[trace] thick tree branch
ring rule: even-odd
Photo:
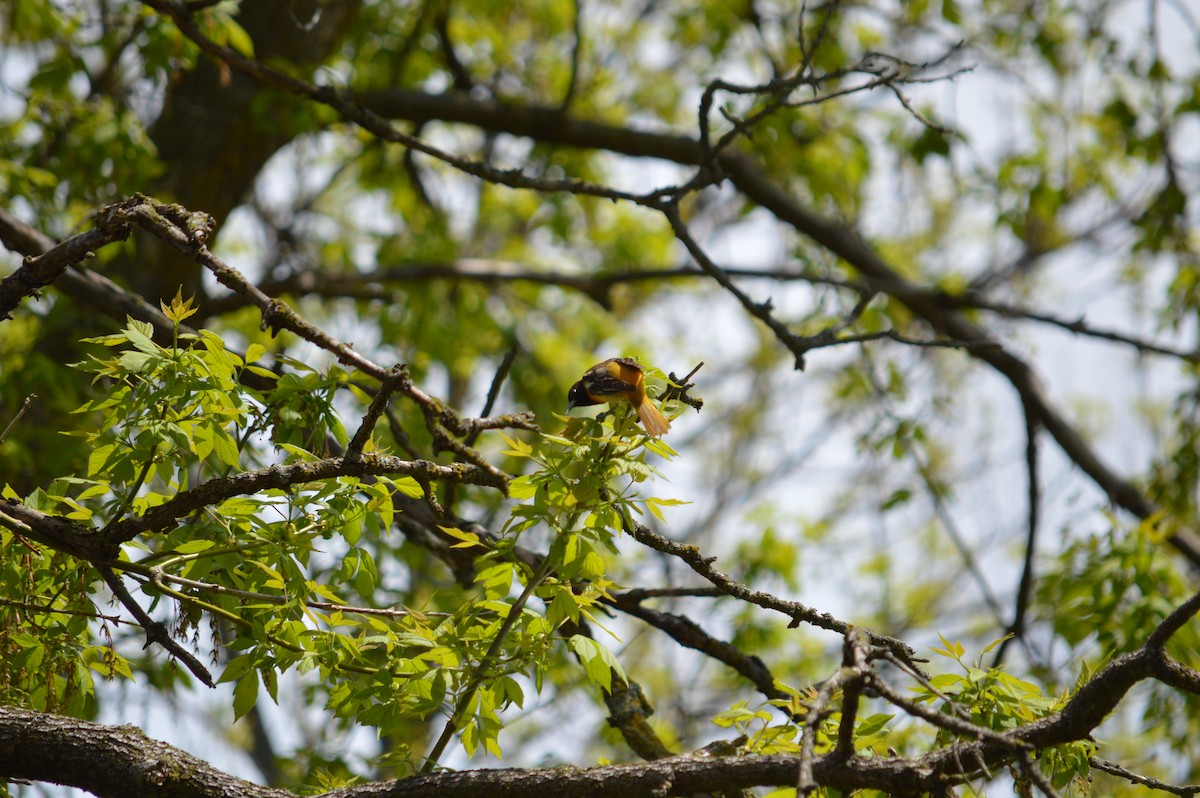
[[[960,731],[972,739],[914,757],[857,757],[837,751],[822,756],[796,755],[661,758],[647,763],[590,768],[505,769],[426,774],[406,779],[353,786],[328,793],[329,798],[400,798],[410,796],[449,798],[525,798],[532,793],[571,796],[670,796],[763,786],[795,786],[803,766],[804,784],[847,791],[873,789],[893,793],[940,793],[972,779],[982,770],[1020,764],[1028,751],[1085,739],[1138,681],[1154,677],[1169,660],[1161,645],[1200,608],[1200,593],[1181,606],[1149,636],[1147,646],[1111,661],[1074,695],[1061,711],[1036,722],[1002,734],[965,725]],[[0,707],[0,777],[54,782],[84,788],[103,798],[173,795],[199,798],[233,796],[283,798],[292,794],[242,782],[170,746],[150,739],[129,726],[113,727],[8,707]],[[885,685],[864,669],[864,657],[852,657],[845,678],[867,678],[877,689]],[[863,635],[852,630],[846,640],[849,647]],[[937,714],[938,726],[945,726],[947,718]]]
[[[41,289],[55,282],[66,269],[93,255],[96,250],[110,243],[128,238],[132,228],[128,223],[109,214],[97,214],[95,228],[70,238],[35,255],[28,255],[18,269],[0,281],[0,321],[10,318],[10,313],[25,297],[38,295]],[[0,219],[3,231],[2,236],[7,246],[28,249],[41,249],[47,242],[39,236],[31,236],[16,219],[5,211]]]
[[[203,507],[214,506],[228,498],[311,483],[343,476],[393,475],[410,476],[421,481],[452,481],[504,489],[507,481],[470,464],[441,465],[425,460],[410,461],[374,453],[366,453],[355,459],[338,457],[274,466],[210,480],[192,489],[178,493],[170,500],[149,510],[142,515],[112,524],[102,536],[90,527],[60,516],[49,515],[11,501],[0,504],[0,519],[7,515],[11,520],[6,526],[21,534],[58,550],[94,562],[101,562],[115,559],[120,544],[146,532],[167,530],[179,519]]]
[[[25,779],[77,787],[102,798],[157,798],[161,796],[176,796],[180,798],[291,798],[292,793],[262,787],[227,774],[177,748],[149,738],[133,725],[111,726],[10,707],[0,707],[0,773],[7,779]]]
[[[119,547],[102,538],[97,531],[64,517],[51,515],[30,508],[11,500],[0,501],[0,524],[17,534],[53,549],[90,562],[102,562],[117,558]]]
[[[347,120],[354,123],[383,141],[399,144],[448,164],[463,172],[493,183],[510,187],[550,192],[560,191],[617,200],[642,201],[638,195],[578,179],[556,179],[532,177],[519,170],[497,169],[482,162],[450,153],[420,138],[401,131],[369,108],[355,101],[350,93],[328,86],[320,86],[289,75],[219,44],[205,35],[193,21],[187,11],[172,0],[143,0],[144,4],[169,17],[184,35],[205,52],[239,72],[286,91],[330,107]]]
[[[410,476],[420,481],[451,481],[505,489],[507,480],[488,471],[469,464],[442,465],[422,460],[411,461],[375,453],[365,453],[356,458],[335,457],[316,461],[274,466],[211,480],[195,488],[179,493],[170,500],[149,510],[140,516],[112,525],[106,537],[110,541],[118,543],[130,540],[143,532],[166,530],[179,519],[203,507],[215,505],[228,498],[325,480],[341,476],[394,475]]]

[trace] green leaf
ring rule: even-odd
[[[405,476],[391,478],[391,484],[403,495],[409,498],[424,498],[424,490],[415,478]]]
[[[221,683],[238,680],[245,676],[250,670],[252,666],[252,659],[248,656],[237,656],[229,661],[217,682]]]
[[[201,552],[210,549],[215,545],[215,541],[204,539],[191,539],[175,547],[175,552],[179,554],[189,554]]]
[[[941,674],[933,676],[929,681],[932,687],[940,691],[949,691],[954,690],[966,685],[967,681],[961,676],[956,674]]]
[[[256,705],[259,687],[259,677],[257,671],[250,671],[238,679],[234,692],[233,708],[235,720],[245,716]]]
[[[517,500],[524,500],[532,498],[537,494],[537,484],[533,482],[532,478],[523,475],[514,479],[509,482],[508,490],[510,498]]]
[[[254,58],[254,48],[252,39],[246,30],[231,17],[223,19],[223,27],[225,35],[223,43],[247,58]]]
[[[125,352],[120,356],[119,361],[120,367],[125,371],[133,373],[140,373],[152,371],[156,364],[158,359],[157,354],[148,354],[140,352]]]
[[[147,354],[157,356],[161,354],[164,350],[152,341],[153,326],[147,322],[142,322],[129,318],[128,325],[124,331],[125,338],[138,350]]]
[[[590,681],[605,690],[611,690],[614,671],[623,679],[624,674],[608,650],[593,640],[581,635],[573,635],[568,641],[568,646],[579,658]]]
[[[856,727],[855,732],[856,736],[861,737],[865,737],[875,734],[883,729],[895,716],[894,714],[875,714],[865,719]]]
[[[443,533],[461,542],[452,544],[451,548],[462,548],[483,547],[479,540],[478,536],[474,533],[464,531],[454,527],[438,526]]]
[[[208,424],[212,432],[213,451],[217,454],[219,460],[227,466],[237,466],[239,462],[239,453],[236,441],[221,427],[216,424]]]
[[[509,448],[501,453],[506,455],[524,458],[530,457],[533,452],[533,447],[524,442],[504,434],[500,432],[500,436],[508,444]]]

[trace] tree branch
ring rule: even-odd
[[[587,768],[503,769],[425,774],[407,779],[352,786],[326,794],[328,798],[398,798],[436,796],[442,798],[525,798],[531,794],[598,797],[668,796],[765,786],[794,786],[803,765],[806,784],[846,791],[872,789],[893,793],[938,793],[974,778],[979,771],[1019,763],[1030,748],[1043,748],[1085,739],[1138,681],[1153,677],[1167,658],[1160,645],[1200,608],[1199,593],[1158,626],[1143,648],[1113,660],[1084,685],[1060,711],[1036,722],[1001,734],[970,725],[960,731],[977,739],[957,743],[914,757],[847,757],[836,751],[822,756],[792,755],[664,758],[645,763]],[[137,729],[113,727],[9,707],[0,707],[0,777],[55,782],[86,789],[103,798],[154,796],[239,796],[282,798],[291,794],[242,782],[170,746],[148,739]],[[885,685],[861,667],[863,657],[855,656],[849,669],[878,688]],[[909,710],[912,703],[893,695],[890,699]],[[941,727],[948,718],[934,712]]]
[[[787,616],[792,620],[791,626],[807,623],[827,630],[845,634],[855,627],[850,624],[796,602],[783,600],[764,592],[754,590],[738,583],[727,575],[713,568],[714,558],[704,556],[697,547],[672,541],[639,524],[633,524],[623,518],[624,530],[640,543],[658,551],[678,558],[728,595]],[[888,649],[911,667],[917,668],[914,651],[902,641],[872,632],[867,632],[872,643]]]
[[[1126,780],[1133,784],[1141,785],[1157,790],[1170,793],[1188,798],[1200,794],[1200,784],[1186,785],[1171,785],[1154,778],[1141,775],[1127,769],[1115,763],[1094,756],[1089,758],[1089,763],[1092,768],[1102,771]]]
[[[410,461],[375,453],[365,453],[357,458],[334,457],[316,461],[278,465],[211,480],[197,487],[177,494],[170,500],[149,510],[141,516],[117,523],[111,527],[106,539],[115,543],[127,541],[147,531],[158,531],[168,528],[177,520],[203,507],[213,505],[234,496],[249,495],[269,489],[280,489],[341,476],[392,475],[412,476],[419,481],[445,481],[462,482],[506,490],[507,479],[470,464],[457,464],[446,466],[423,460]]]
[[[410,796],[449,798],[526,798],[530,793],[564,796],[668,796],[765,786],[794,786],[802,765],[808,784],[845,791],[872,789],[895,793],[939,793],[973,778],[979,770],[1019,763],[1025,751],[1085,739],[1139,680],[1157,677],[1170,662],[1162,647],[1170,636],[1200,609],[1198,593],[1152,632],[1145,647],[1111,661],[1073,696],[1062,710],[1039,721],[1001,734],[969,725],[961,732],[978,739],[956,743],[916,757],[845,757],[839,751],[821,756],[795,755],[663,758],[647,763],[580,769],[507,769],[426,774],[412,778],[349,787],[326,794],[330,798],[399,798]],[[11,779],[30,779],[81,787],[103,798],[154,796],[284,798],[288,793],[242,782],[170,746],[148,739],[137,729],[113,727],[9,707],[0,707],[0,776]],[[850,670],[868,679],[876,689],[887,687],[861,667],[862,656],[854,656]],[[911,703],[895,695],[889,699],[912,712]],[[932,712],[944,728],[948,717]]]
[[[37,296],[41,289],[55,282],[66,269],[93,255],[96,250],[115,241],[125,240],[130,235],[131,227],[127,222],[102,213],[97,215],[95,228],[74,236],[35,255],[27,256],[20,267],[0,281],[0,322],[11,318],[10,314],[27,296]],[[38,237],[28,235],[29,230],[22,230],[17,219],[6,212],[0,219],[0,234],[7,245],[38,249],[47,242]]]
[[[181,645],[168,631],[165,624],[153,620],[128,591],[119,577],[106,565],[96,565],[102,577],[120,603],[130,612],[142,627],[146,635],[146,648],[152,643],[157,643],[178,660],[198,679],[209,688],[215,687],[211,674],[195,656]]]

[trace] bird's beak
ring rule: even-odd
[[[569,398],[567,405],[566,412],[570,412],[576,405],[574,399]]]

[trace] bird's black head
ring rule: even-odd
[[[578,381],[570,389],[567,396],[568,400],[568,412],[575,407],[595,405],[600,403],[589,395],[582,381]]]

